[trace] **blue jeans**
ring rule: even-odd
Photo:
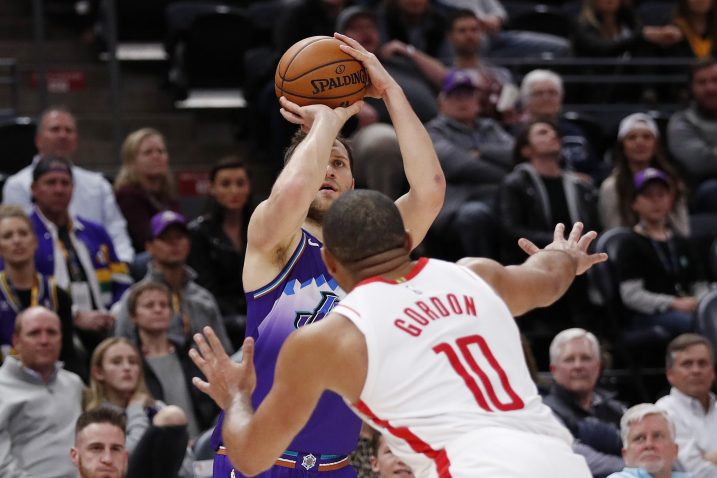
[[[671,310],[652,314],[635,314],[634,319],[632,322],[633,329],[645,328],[658,325],[664,328],[674,337],[681,334],[693,331],[695,318],[694,314],[675,310]]]

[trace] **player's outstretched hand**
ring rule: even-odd
[[[289,122],[299,125],[304,132],[308,132],[313,124],[319,117],[323,117],[333,122],[340,129],[349,118],[359,112],[363,105],[363,101],[358,101],[347,107],[338,107],[333,109],[325,105],[319,104],[315,104],[304,106],[300,106],[294,103],[282,96],[279,100],[281,106],[280,113]]]
[[[246,338],[243,345],[242,362],[237,364],[226,354],[219,339],[210,327],[204,327],[203,334],[194,334],[194,340],[198,349],[189,350],[189,356],[206,377],[206,382],[198,377],[193,377],[192,382],[197,388],[211,397],[222,410],[226,410],[235,396],[240,395],[244,398],[249,399],[256,385],[256,376],[253,363],[254,343],[253,338]]]
[[[567,240],[565,237],[565,226],[561,223],[557,224],[555,228],[553,241],[544,248],[546,250],[558,250],[566,252],[576,259],[577,265],[576,275],[581,275],[587,270],[595,264],[606,261],[608,257],[606,253],[602,253],[588,254],[588,247],[597,236],[596,232],[592,231],[582,234],[584,225],[580,222],[574,224]],[[518,242],[519,245],[527,254],[532,255],[542,250],[532,242],[525,238],[521,238]]]
[[[345,35],[338,33],[334,33],[335,38],[345,43],[345,45],[340,45],[341,50],[350,55],[363,64],[368,74],[371,83],[367,91],[366,96],[378,98],[384,98],[387,90],[392,87],[399,87],[396,82],[385,69],[378,59],[375,54],[369,52],[357,41]]]

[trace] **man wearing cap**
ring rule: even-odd
[[[217,334],[227,352],[233,352],[216,300],[210,292],[195,282],[196,274],[186,263],[190,248],[190,240],[185,218],[180,214],[170,210],[165,210],[152,217],[150,225],[151,239],[146,244],[146,250],[151,258],[146,275],[142,282],[153,281],[165,284],[171,290],[173,315],[169,330],[169,337],[177,343],[184,344],[194,334],[200,332],[204,326],[210,326]],[[117,320],[115,328],[115,335],[134,339],[135,329],[130,319],[127,305],[128,293],[113,307],[112,313]]]
[[[511,155],[515,139],[494,120],[481,117],[480,98],[482,91],[474,73],[466,70],[451,70],[446,76],[438,98],[440,115],[427,123],[426,127],[432,140],[447,181],[447,187],[444,205],[433,225],[432,232],[436,236],[446,237],[446,232],[454,242],[460,241],[461,251],[456,251],[456,259],[463,256],[492,256],[492,243],[488,232],[493,229],[490,218],[493,198],[501,180],[511,169]],[[450,250],[456,249],[448,243],[440,245]]]
[[[7,179],[3,189],[3,203],[21,205],[29,213],[32,208],[31,193],[32,171],[41,156],[48,155],[58,156],[72,161],[77,149],[78,137],[76,121],[73,115],[63,107],[53,106],[44,111],[40,116],[35,141],[38,152],[32,163]],[[75,185],[70,206],[71,213],[101,225],[105,228],[112,240],[119,258],[125,262],[131,262],[135,255],[127,231],[126,222],[118,207],[112,187],[100,173],[72,165],[72,172],[75,179]]]
[[[69,210],[74,184],[71,162],[61,157],[43,156],[35,164],[31,189],[35,207],[30,217],[39,243],[35,256],[36,269],[42,274],[53,276],[58,285],[70,292],[73,302],[74,319],[78,328],[103,333],[110,329],[114,321],[106,310],[117,301],[132,282],[126,264],[120,261],[116,254],[111,238],[103,226],[72,214]]]
[[[674,197],[674,186],[672,181],[663,171],[653,168],[648,168],[635,174],[633,178],[634,192],[632,207],[638,219],[632,233],[625,241],[618,252],[617,269],[622,301],[633,315],[633,326],[637,328],[649,327],[658,325],[663,327],[673,336],[692,331],[694,316],[701,298],[708,293],[709,289],[687,239],[675,233],[667,220]]]

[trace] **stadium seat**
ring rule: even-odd
[[[713,349],[717,350],[717,290],[714,290],[702,299],[699,305],[697,315],[697,326],[698,332],[707,337],[710,342],[711,342]]]
[[[562,117],[570,122],[575,124],[581,128],[590,145],[598,158],[602,158],[609,145],[609,143],[606,138],[605,132],[600,122],[593,116],[587,113],[582,113],[574,111],[567,111],[562,114]]]
[[[537,4],[524,11],[512,14],[507,27],[512,30],[524,30],[555,35],[565,38],[570,38],[570,20],[559,9],[542,4]]]
[[[36,125],[34,119],[27,117],[16,117],[0,122],[0,148],[2,152],[3,159],[0,163],[0,172],[9,175],[14,174],[24,167],[31,163],[32,159],[37,152],[35,144],[35,137]]]

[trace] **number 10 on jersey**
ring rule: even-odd
[[[524,408],[524,403],[510,385],[507,375],[495,358],[484,338],[479,335],[471,335],[457,339],[454,344],[443,342],[432,348],[436,354],[445,354],[450,364],[454,370],[462,379],[475,398],[478,405],[483,409],[489,412],[498,411],[510,411]],[[470,348],[474,344],[495,373],[490,375],[498,377],[498,383],[494,385],[489,377],[479,364]],[[509,398],[508,403],[501,402],[496,393],[496,386],[501,388]],[[459,358],[459,354],[469,366],[470,372],[466,369]],[[485,393],[479,387],[476,377],[483,386]]]

